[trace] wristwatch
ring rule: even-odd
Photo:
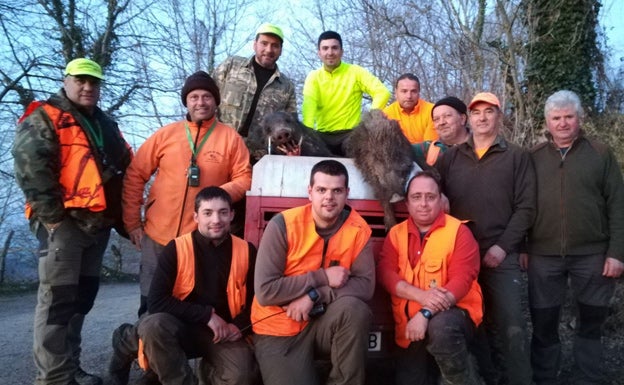
[[[319,299],[320,296],[318,292],[315,288],[311,288],[307,291],[307,295],[309,296],[313,303],[316,303]]]
[[[419,311],[425,318],[429,320],[431,319],[433,315],[430,310],[422,308]]]

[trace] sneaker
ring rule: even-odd
[[[95,375],[86,372],[81,368],[79,366],[74,376],[75,382],[79,385],[102,385],[103,383],[102,379]]]
[[[125,323],[113,331],[112,342],[113,353],[109,365],[109,373],[111,381],[113,385],[127,385],[130,371],[132,363],[137,355],[135,347],[138,343],[135,339],[138,339],[133,328],[135,327],[131,324]]]

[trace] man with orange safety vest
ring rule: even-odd
[[[408,182],[406,200],[409,218],[393,227],[386,237],[377,268],[378,278],[381,284],[392,296],[392,305],[395,322],[395,341],[399,347],[397,370],[397,384],[437,384],[437,365],[444,384],[479,384],[469,356],[469,346],[475,330],[475,326],[480,324],[483,316],[481,291],[477,279],[480,267],[479,247],[469,229],[457,219],[444,213],[439,177],[435,170],[420,171]]]
[[[205,71],[198,71],[187,78],[181,91],[181,100],[188,112],[185,119],[164,126],[149,137],[137,151],[136,155],[129,167],[124,181],[123,196],[123,220],[132,242],[141,252],[140,273],[139,273],[141,300],[139,315],[145,311],[146,299],[156,266],[157,257],[169,241],[194,229],[196,225],[193,219],[193,198],[202,187],[216,185],[226,190],[234,202],[240,201],[251,186],[251,169],[248,150],[242,138],[235,129],[219,121],[216,112],[221,100],[220,91],[215,81]],[[153,176],[153,181],[149,189],[149,195],[144,200],[144,189]]]
[[[194,217],[198,229],[174,239],[165,246],[158,259],[158,264],[148,297],[148,312],[138,321],[137,326],[123,324],[113,334],[113,355],[109,368],[111,379],[115,385],[127,384],[131,362],[138,356],[140,366],[148,371],[144,377],[152,380],[155,374],[161,384],[195,384],[197,380],[187,361],[192,358],[202,357],[199,373],[201,380],[214,385],[228,384],[251,385],[257,377],[257,369],[251,348],[242,336],[249,332],[251,302],[253,298],[253,278],[256,249],[250,243],[230,234],[230,225],[234,215],[231,197],[224,189],[214,186],[202,189],[195,198]]]
[[[100,65],[90,59],[80,58],[68,63],[65,69],[64,87],[46,101],[31,103],[18,123],[13,150],[16,180],[26,198],[26,213],[32,230],[39,241],[39,286],[34,329],[34,356],[37,369],[35,384],[102,384],[101,378],[84,372],[80,367],[81,331],[85,317],[92,307],[98,290],[102,259],[108,243],[111,228],[115,227],[121,234],[125,234],[121,220],[121,190],[124,173],[132,157],[131,149],[123,138],[116,123],[97,106],[100,96],[100,85],[104,77]]]
[[[259,246],[255,280],[255,296],[251,315],[255,337],[255,351],[265,385],[288,384],[311,385],[320,383],[313,362],[317,356],[329,358],[332,366],[327,383],[357,385],[364,384],[366,358],[371,312],[365,301],[372,297],[375,277],[373,253],[369,240],[372,230],[357,212],[345,205],[349,190],[347,168],[337,160],[323,160],[313,166],[308,187],[309,204],[287,210],[273,217],[266,228]]]

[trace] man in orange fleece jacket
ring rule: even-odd
[[[193,220],[193,199],[202,187],[213,185],[219,186],[229,193],[234,202],[241,200],[251,185],[251,170],[249,153],[241,136],[231,127],[219,122],[216,117],[216,110],[220,102],[220,92],[214,80],[206,72],[198,71],[187,78],[181,92],[182,103],[188,110],[186,118],[162,127],[139,148],[125,176],[123,191],[123,220],[131,240],[142,253],[140,272],[141,304],[139,315],[145,311],[145,302],[156,265],[156,257],[170,240],[195,229],[196,224]],[[145,187],[154,175],[147,199],[143,200]]]

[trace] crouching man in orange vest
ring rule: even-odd
[[[308,189],[310,204],[287,210],[273,217],[266,228],[259,246],[255,280],[256,295],[252,307],[255,350],[264,385],[316,385],[321,383],[314,367],[316,355],[330,358],[332,366],[327,383],[357,385],[364,384],[366,358],[371,312],[366,302],[373,294],[375,277],[373,253],[369,241],[371,230],[362,217],[345,204],[348,193],[348,174],[344,164],[334,160],[324,160],[313,166]]]
[[[379,281],[392,297],[392,305],[395,322],[395,340],[400,349],[397,367],[397,384],[438,384],[436,362],[444,384],[479,384],[469,358],[468,347],[476,326],[482,321],[482,296],[477,280],[480,264],[478,245],[468,228],[457,219],[443,213],[439,178],[435,171],[420,171],[408,183],[406,203],[410,217],[390,230],[383,246],[377,271]]]
[[[154,373],[162,384],[196,384],[197,380],[188,363],[189,358],[203,357],[199,372],[202,380],[214,385],[227,384],[247,385],[255,383],[257,369],[251,348],[243,337],[250,324],[249,312],[253,296],[253,274],[255,259],[255,248],[250,243],[230,234],[230,224],[234,217],[231,196],[220,187],[213,186],[202,189],[195,198],[194,219],[198,228],[169,242],[159,256],[158,264],[147,299],[148,313],[139,320],[136,328],[126,323],[114,332],[113,343],[114,354],[110,367],[111,379],[117,384],[127,384],[131,361],[137,356],[136,340],[138,335],[138,360],[141,367]]]

